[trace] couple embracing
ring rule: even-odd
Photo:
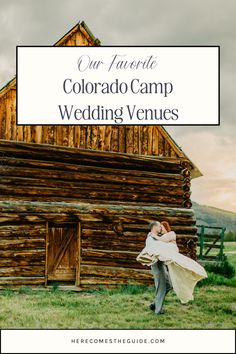
[[[155,289],[155,298],[154,302],[150,304],[150,309],[156,314],[163,314],[163,304],[166,295],[172,288],[183,305],[194,299],[193,296],[193,291],[196,284],[199,280],[207,277],[207,274],[204,268],[197,262],[192,259],[181,254],[177,245],[175,232],[171,230],[169,223],[166,221],[161,222],[157,221],[150,222],[150,231],[147,236],[145,248],[140,253],[137,257],[136,260],[144,265],[150,266],[154,277]]]

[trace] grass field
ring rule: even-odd
[[[226,254],[229,261],[235,268],[236,270],[236,242],[225,242],[225,246],[224,253]]]
[[[225,242],[224,244],[225,248],[224,251],[227,252],[235,252],[236,254],[236,242]]]
[[[182,305],[173,291],[166,296],[164,306],[165,314],[157,316],[149,310],[148,306],[153,299],[154,287],[134,286],[123,287],[112,289],[103,289],[99,291],[81,292],[66,292],[55,289],[51,291],[33,290],[29,288],[21,288],[17,291],[7,289],[0,291],[0,328],[50,328],[105,329],[159,329],[168,329],[172,328],[187,329],[234,329],[236,325],[236,277],[229,279],[209,273],[208,284],[198,283],[194,291],[194,300],[187,305]],[[230,262],[236,267],[236,254],[226,252],[236,251],[236,242],[226,244],[225,251]]]

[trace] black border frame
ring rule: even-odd
[[[147,47],[151,48],[155,47],[160,48],[212,48],[218,48],[218,124],[138,124],[140,126],[199,126],[220,126],[220,107],[221,109],[220,100],[221,96],[220,87],[221,78],[220,77],[220,45],[125,45],[127,46],[121,45],[104,45],[102,46],[96,46],[96,48],[110,47],[114,48],[119,47],[136,47],[140,48]],[[114,126],[112,125],[121,126],[133,126],[138,125],[136,124],[78,124],[18,124],[18,82],[17,78],[18,74],[18,48],[30,47],[32,48],[37,47],[48,48],[46,47],[59,48],[76,48],[80,47],[89,48],[94,48],[94,46],[63,46],[41,45],[17,45],[16,48],[16,125],[19,126],[92,126],[96,125],[105,126]]]
[[[6,330],[9,331],[23,330],[26,331],[30,330],[39,331],[37,330],[44,331],[53,331],[57,330],[58,332],[63,330],[66,331],[80,330],[81,331],[88,331],[88,329],[66,329],[60,328],[62,329],[55,329],[51,328],[47,329],[42,328],[38,329],[32,329],[28,328],[26,329],[22,328],[18,328],[20,329],[8,329],[0,330],[0,353],[5,353],[3,352],[2,351],[2,346],[1,341],[2,331]],[[157,327],[156,332],[158,336],[160,334],[157,332],[166,330],[171,331],[180,331],[184,330],[193,331],[213,331],[211,330],[218,331],[227,331],[232,330],[236,333],[236,329],[219,329],[221,328],[215,329],[212,328],[208,329],[176,329],[172,328],[168,329],[158,329]],[[96,329],[97,330],[102,331],[121,330],[125,330],[123,329]],[[157,350],[157,353],[162,354],[178,354],[175,352],[158,352]],[[150,329],[134,329],[137,331],[150,331]],[[203,354],[203,352],[198,352],[190,351],[190,353],[199,354]],[[92,351],[94,352],[86,352],[86,354],[91,354],[98,353],[100,352],[96,352]],[[209,354],[217,354],[214,352],[210,351],[206,353]],[[229,354],[235,354],[235,352],[226,352]],[[36,352],[33,353],[43,354],[46,352],[42,353],[36,351]],[[131,351],[127,353],[131,353],[129,354],[135,353],[137,352]],[[59,352],[50,352],[51,354],[55,354]],[[131,329],[124,329],[127,331],[133,330]],[[151,354],[153,353],[147,352],[144,353],[147,354]],[[12,353],[8,353],[11,354],[15,354],[16,352]],[[121,352],[116,352],[119,354],[121,354]],[[81,353],[79,350],[77,353]],[[70,351],[66,353],[70,354]],[[95,329],[89,329],[91,330],[95,330]],[[113,353],[116,353],[115,350]]]

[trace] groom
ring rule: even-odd
[[[154,302],[150,304],[149,308],[157,314],[163,314],[164,310],[162,309],[165,297],[168,292],[173,288],[172,285],[167,266],[162,261],[158,260],[157,262],[150,266],[154,277],[155,289],[155,298]],[[150,233],[154,235],[155,236],[160,236],[166,232],[167,232],[164,227],[160,222],[156,221],[150,223]]]

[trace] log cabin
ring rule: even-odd
[[[152,284],[153,280],[150,269],[136,262],[136,255],[143,249],[148,229],[148,223],[153,220],[168,221],[177,235],[177,243],[182,253],[196,260],[196,246],[197,238],[194,212],[191,207],[191,179],[203,175],[162,126],[127,126],[123,125],[105,126],[27,126],[17,126],[16,121],[16,77],[0,89],[0,260],[0,287],[31,285],[35,286],[47,286],[56,281],[60,284],[73,284],[79,289],[102,286],[114,286],[118,284]],[[57,46],[97,46],[101,43],[91,32],[84,22],[80,22],[54,44]]]

